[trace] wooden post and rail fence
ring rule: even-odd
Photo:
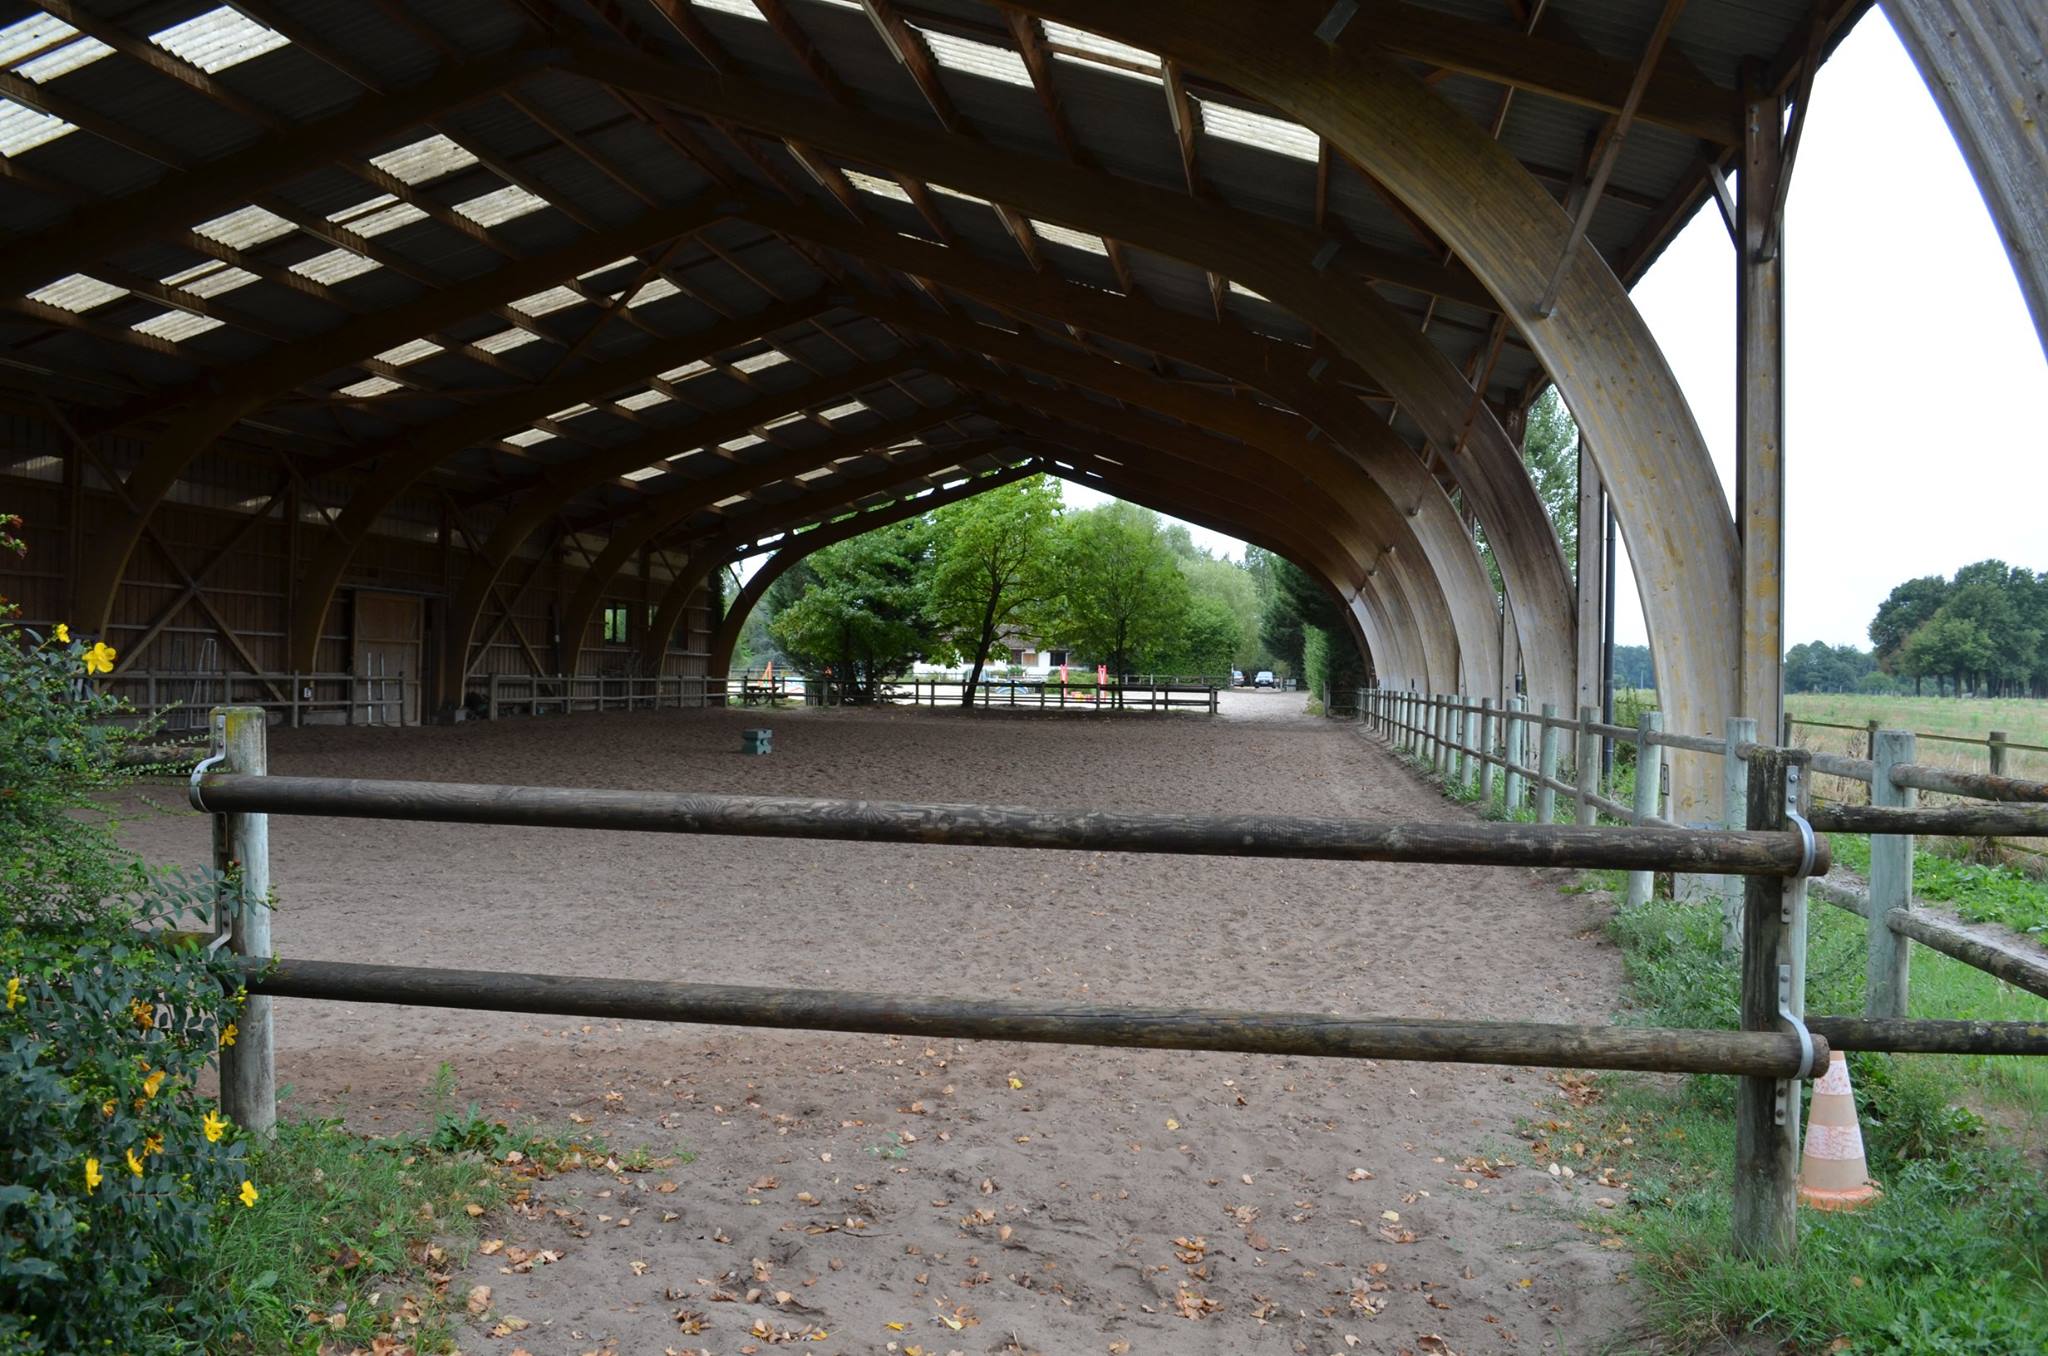
[[[1880,729],[1870,742],[1871,760],[1805,750],[1782,750],[1799,758],[1801,814],[1816,831],[1869,834],[1871,863],[1867,888],[1844,885],[1816,872],[1810,890],[1823,901],[1868,919],[1867,1017],[1905,1018],[1911,940],[2040,996],[2048,997],[2048,952],[2032,940],[1991,924],[1971,924],[1913,905],[1913,836],[2030,837],[2048,835],[2048,783],[1918,763],[1916,732]],[[1755,720],[1731,718],[1721,739],[1664,731],[1657,712],[1644,712],[1634,728],[1599,722],[1595,707],[1581,708],[1577,721],[1559,717],[1551,705],[1524,719],[1541,727],[1538,760],[1527,765],[1527,740],[1506,739],[1436,744],[1427,737],[1449,718],[1482,715],[1491,705],[1452,695],[1370,689],[1359,692],[1360,718],[1398,750],[1413,753],[1448,784],[1470,786],[1472,762],[1504,768],[1511,794],[1484,802],[1511,820],[1529,814],[1537,824],[1556,822],[1559,794],[1570,798],[1570,821],[1587,827],[1601,820],[1643,827],[1680,827],[1662,812],[1663,754],[1669,748],[1724,759],[1722,825],[1746,823],[1752,796],[1749,763],[1774,747],[1757,743]],[[1631,748],[1635,766],[1634,793],[1628,804],[1598,790],[1605,743]],[[1714,888],[1723,903],[1723,945],[1732,952],[1742,945],[1746,893],[1741,879],[1725,874]],[[1814,775],[1842,778],[1870,787],[1869,805],[1811,803]],[[1626,880],[1625,908],[1649,900],[1654,875],[1637,869]],[[1923,790],[1966,799],[1964,804],[1921,808],[1918,799]],[[1571,769],[1560,766],[1560,750],[1567,735],[1577,746]],[[1535,788],[1533,816],[1527,792]]]
[[[221,1050],[223,1102],[230,1116],[260,1134],[274,1126],[276,1079],[270,1001],[283,997],[850,1032],[1266,1054],[1731,1074],[1740,1080],[1735,1244],[1747,1255],[1783,1256],[1793,1248],[1800,1081],[1825,1068],[1829,1049],[2048,1054],[2048,1027],[2018,1023],[1908,1021],[1900,1011],[1806,1018],[1802,1011],[1805,880],[1829,866],[1828,842],[1797,816],[1798,782],[1812,755],[1746,744],[1742,827],[1461,822],[1396,824],[1267,815],[1192,816],[647,792],[269,776],[261,708],[213,712],[214,753],[191,773],[191,804],[214,817],[216,862],[223,878],[217,933],[241,960],[249,994],[237,1042]],[[1125,1008],[279,959],[271,954],[266,903],[272,887],[267,820],[282,815],[1014,848],[1717,873],[1736,883],[1742,897],[1742,1001],[1734,1031],[1193,1008]],[[1392,738],[1503,770],[1510,760],[1451,733],[1451,703],[1389,692],[1360,703]],[[1581,788],[1559,777],[1554,758],[1563,722],[1535,725],[1517,711],[1507,749],[1529,728],[1540,728],[1538,767],[1520,767],[1515,786],[1575,796]],[[1953,829],[1957,812],[1906,806],[1856,809],[1895,834]],[[2013,804],[1988,808],[2008,819],[2048,830],[2048,808]]]

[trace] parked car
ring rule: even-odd
[[[1240,686],[1245,685],[1245,678],[1243,672],[1237,669],[1232,669],[1230,675],[1230,684],[1233,686]]]
[[[1273,671],[1258,671],[1253,682],[1256,687],[1269,688],[1275,686],[1275,677]]]

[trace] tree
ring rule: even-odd
[[[930,615],[959,651],[971,656],[972,671],[962,695],[962,705],[971,708],[989,651],[1006,627],[1037,625],[1054,589],[1055,528],[1061,505],[1059,490],[1047,476],[1033,476],[943,507],[932,516],[936,550],[931,579]]]
[[[1058,628],[1076,649],[1105,661],[1118,675],[1130,672],[1142,661],[1155,660],[1180,633],[1189,589],[1155,513],[1122,501],[1112,501],[1062,519],[1057,559],[1064,591],[1056,612]]]
[[[1364,685],[1367,668],[1366,660],[1352,641],[1342,607],[1313,577],[1292,562],[1276,556],[1270,558],[1274,590],[1261,627],[1262,640],[1280,663],[1319,691],[1346,691]],[[1310,671],[1311,650],[1317,662],[1315,672]],[[1311,632],[1320,633],[1321,639],[1311,645]]]
[[[1554,385],[1546,389],[1531,406],[1525,423],[1524,460],[1563,550],[1568,569],[1576,571],[1578,534],[1579,429]]]
[[[1848,692],[1861,690],[1862,681],[1876,669],[1873,654],[1851,646],[1830,646],[1822,641],[1792,646],[1787,652],[1784,664],[1784,684],[1787,692]]]
[[[919,659],[950,653],[929,613],[932,528],[925,518],[913,518],[823,548],[806,559],[811,577],[805,590],[772,618],[768,632],[795,664],[809,672],[828,672],[842,683],[847,702],[872,703],[881,683]]]
[[[1194,602],[1209,602],[1229,618],[1229,637],[1226,645],[1220,625],[1214,629],[1214,642],[1203,652],[1210,657],[1197,663],[1191,653],[1186,661],[1173,666],[1188,673],[1219,674],[1231,668],[1257,670],[1266,653],[1258,638],[1262,610],[1258,587],[1250,571],[1236,562],[1205,556],[1180,562]]]
[[[1929,620],[1945,599],[1949,584],[1939,576],[1923,576],[1895,587],[1880,606],[1868,629],[1879,665],[1889,671],[1900,658],[1901,650],[1911,635]]]

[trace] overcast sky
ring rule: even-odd
[[[1892,585],[1919,574],[1945,574],[1988,555],[2048,570],[2048,441],[2039,407],[2048,394],[2048,367],[1990,217],[1936,107],[1879,8],[1872,9],[1820,70],[1787,205],[1788,489],[1786,639],[1867,646],[1867,622]],[[1703,428],[1730,500],[1735,444],[1734,253],[1718,213],[1710,208],[1696,216],[1633,292]],[[1647,637],[1624,553],[1616,625],[1618,643],[1643,643]],[[1242,543],[1195,527],[1195,539],[1223,555],[1242,556]],[[1090,505],[1102,496],[1068,485],[1067,503]]]

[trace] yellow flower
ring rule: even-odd
[[[239,1194],[239,1199],[246,1208],[253,1208],[259,1198],[259,1193],[251,1181],[244,1179]]]
[[[21,981],[18,977],[10,977],[7,982],[6,991],[6,1006],[10,1011],[26,1002]]]
[[[165,1071],[161,1070],[154,1070],[143,1081],[144,1090],[147,1096],[152,1098],[157,1094],[166,1076]]]
[[[132,1174],[137,1177],[144,1176],[144,1168],[142,1162],[131,1148],[125,1152],[127,1164]]]
[[[230,1122],[216,1111],[209,1110],[204,1118],[203,1127],[206,1139],[210,1142],[219,1142]]]
[[[69,644],[71,639],[67,624],[59,623],[54,628],[54,637],[59,644]]]
[[[239,1029],[235,1023],[231,1022],[220,1030],[219,1042],[222,1047],[230,1047],[235,1044]]]
[[[116,1103],[114,1099],[108,1099],[102,1105],[103,1116],[110,1118],[115,1114]]]
[[[103,642],[96,642],[84,653],[83,662],[86,672],[90,674],[111,672],[117,651]]]
[[[155,1025],[155,1012],[154,1005],[139,999],[131,1000],[130,1008],[132,1016],[139,1028],[146,1030],[153,1029]]]
[[[144,1142],[143,1151],[145,1157],[154,1154],[162,1154],[163,1142],[160,1135],[147,1135]]]
[[[88,1156],[85,1160],[84,1175],[88,1194],[92,1193],[103,1180],[99,1160]]]

